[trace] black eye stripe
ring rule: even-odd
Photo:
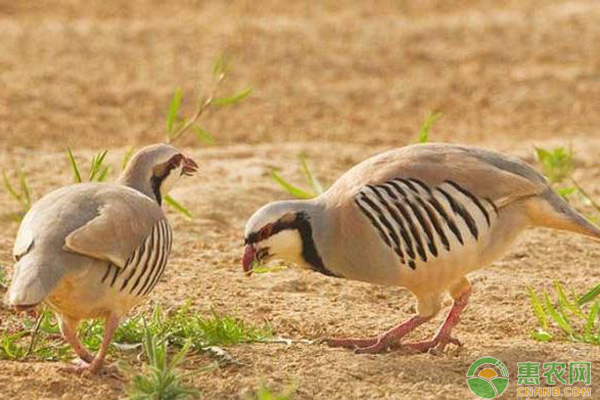
[[[290,222],[286,222],[278,221],[272,224],[269,235],[264,235],[266,226],[261,228],[258,232],[251,232],[245,240],[245,244],[253,244],[265,240],[274,235],[284,230],[289,229],[299,229],[299,223],[295,220]]]

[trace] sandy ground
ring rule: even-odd
[[[278,335],[298,339],[340,335],[369,335],[379,333],[415,311],[412,296],[404,290],[337,280],[297,269],[245,279],[239,268],[244,220],[260,205],[285,196],[268,177],[269,167],[280,167],[285,175],[300,180],[295,156],[305,152],[319,177],[329,183],[352,165],[381,150],[411,142],[424,115],[432,108],[444,112],[432,134],[436,140],[476,144],[519,155],[532,162],[532,145],[549,147],[571,143],[577,154],[576,176],[591,193],[600,199],[600,112],[600,23],[600,3],[589,1],[488,1],[358,2],[292,3],[276,2],[185,2],[167,5],[157,1],[102,1],[81,7],[76,1],[0,2],[0,167],[11,172],[17,166],[27,173],[35,198],[71,180],[63,150],[70,145],[83,158],[109,147],[109,162],[116,171],[127,145],[139,146],[162,139],[165,115],[174,87],[182,87],[190,101],[196,87],[208,88],[211,58],[224,48],[234,67],[223,89],[225,94],[249,86],[255,90],[251,98],[236,107],[209,113],[203,123],[219,142],[217,147],[205,147],[189,137],[181,145],[202,164],[202,173],[179,186],[173,193],[197,215],[192,222],[170,212],[176,238],[169,270],[143,309],[158,303],[171,307],[190,299],[201,313],[213,308],[258,324],[268,320]],[[235,346],[228,350],[245,364],[191,377],[193,383],[209,399],[238,399],[264,381],[277,388],[296,386],[296,399],[473,399],[464,380],[470,363],[488,354],[505,362],[513,380],[503,398],[516,398],[516,362],[593,360],[593,376],[600,371],[600,348],[585,344],[533,342],[528,336],[536,325],[525,292],[526,287],[550,288],[556,278],[582,292],[600,281],[600,246],[582,237],[544,230],[529,230],[503,259],[471,276],[475,289],[471,305],[456,333],[466,346],[437,356],[403,354],[361,355],[316,344],[259,344]],[[122,397],[124,382],[108,377],[76,378],[58,371],[56,363],[0,362],[0,398],[91,399]],[[18,225],[5,216],[17,208],[5,193],[0,191],[0,261],[11,271],[10,251]],[[195,356],[185,365],[189,370],[208,362],[206,356]],[[431,335],[443,315],[413,336]],[[600,380],[593,380],[592,393],[600,391]],[[0,310],[0,319],[10,318],[6,310]]]

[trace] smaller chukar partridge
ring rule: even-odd
[[[199,166],[171,145],[159,144],[143,148],[134,155],[116,183],[82,183],[66,186],[50,193],[37,202],[24,217],[18,232],[13,253],[16,262],[12,280],[7,295],[9,304],[19,311],[30,311],[43,302],[53,309],[58,317],[62,335],[84,363],[73,370],[96,372],[101,368],[114,332],[123,316],[152,291],[164,272],[172,242],[172,230],[161,208],[162,197],[180,176],[193,174]],[[76,337],[77,327],[82,319],[101,318],[105,320],[104,339],[97,354],[94,358]]]
[[[532,167],[517,158],[474,147],[445,144],[417,144],[389,151],[375,156],[357,165],[344,174],[324,193],[315,199],[273,202],[262,207],[247,222],[245,232],[245,247],[242,261],[244,270],[249,274],[255,261],[262,263],[277,259],[289,261],[329,276],[379,284],[405,287],[414,294],[418,302],[417,315],[376,337],[361,339],[329,339],[329,346],[357,348],[357,352],[374,353],[384,351],[392,345],[415,351],[442,350],[449,343],[460,344],[450,333],[468,303],[471,288],[466,276],[469,272],[484,267],[502,255],[526,226],[539,226],[575,232],[600,239],[600,230],[575,211],[551,189],[546,179]],[[438,313],[442,297],[447,292],[453,299],[453,305],[445,321],[431,340],[401,344],[401,339],[417,327],[428,321]]]

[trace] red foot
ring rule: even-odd
[[[419,352],[421,353],[428,352],[433,354],[437,354],[443,352],[446,346],[451,343],[461,348],[462,344],[457,338],[448,337],[447,339],[435,339],[428,341],[417,342],[404,344],[403,343],[402,348],[415,352]]]
[[[362,339],[356,339],[352,338],[348,339],[326,339],[325,342],[332,347],[341,347],[353,349],[356,349],[356,353],[369,353],[371,354],[384,352],[391,346],[417,327],[430,319],[429,317],[424,317],[416,316],[398,325],[377,337]]]

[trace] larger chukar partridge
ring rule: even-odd
[[[74,370],[96,372],[101,368],[112,337],[120,319],[134,306],[150,293],[164,272],[171,247],[172,230],[161,208],[162,196],[181,175],[190,175],[197,170],[197,164],[170,145],[161,144],[145,147],[134,155],[116,183],[83,183],[66,186],[47,195],[35,204],[23,219],[14,246],[15,270],[7,296],[9,304],[21,311],[28,311],[43,302],[50,306],[58,316],[63,337],[85,363]],[[76,329],[80,321],[89,318],[102,318],[106,321],[103,341],[96,357],[92,356],[77,338]]]
[[[466,274],[489,264],[501,255],[526,226],[540,226],[576,232],[600,239],[600,230],[576,212],[550,188],[546,179],[532,167],[517,158],[473,147],[445,144],[418,144],[379,154],[357,165],[342,176],[321,196],[310,200],[273,202],[259,209],[246,224],[243,269],[249,273],[255,260],[262,263],[274,259],[288,260],[329,276],[380,284],[405,287],[415,295],[418,301],[418,314],[376,337],[363,339],[328,339],[330,346],[357,348],[357,352],[380,352],[400,343],[403,337],[438,313],[442,296],[448,292],[454,301],[447,318],[432,340],[399,346],[417,351],[442,350],[449,343],[459,343],[450,333],[468,302],[471,289]]]

